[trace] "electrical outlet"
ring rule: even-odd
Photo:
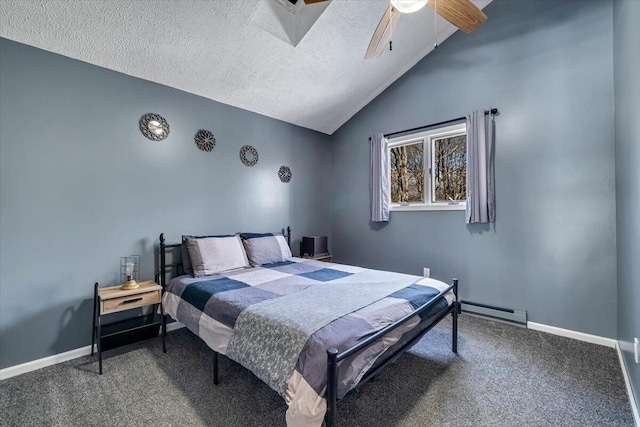
[[[430,278],[430,268],[423,268],[423,277],[428,278]]]
[[[635,363],[640,363],[639,345],[639,341],[638,338],[634,338],[634,355]]]

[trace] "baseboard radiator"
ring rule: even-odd
[[[502,321],[526,327],[527,323],[527,312],[525,311],[498,307],[464,300],[460,302],[462,311],[472,314]]]

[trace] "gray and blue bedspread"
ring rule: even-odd
[[[432,299],[449,285],[442,282],[417,276],[367,269],[345,265],[294,258],[290,261],[231,271],[221,274],[199,278],[184,276],[173,279],[167,286],[163,301],[166,313],[182,323],[215,350],[242,364],[285,398],[290,407],[287,413],[288,425],[315,426],[322,422],[326,405],[324,398],[326,387],[326,349],[332,346],[342,351],[406,315]],[[338,393],[341,397],[356,384],[381,354],[421,321],[440,311],[453,301],[453,294],[448,294],[430,310],[413,319],[361,353],[340,363]]]

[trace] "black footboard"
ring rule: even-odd
[[[341,352],[334,348],[327,349],[327,412],[325,418],[326,427],[334,427],[338,392],[338,363],[343,360],[367,348],[387,334],[405,323],[412,318],[432,308],[448,291],[453,291],[455,298],[453,302],[438,318],[415,337],[402,346],[396,349],[393,354],[387,356],[385,361],[367,373],[358,384],[362,385],[371,379],[381,370],[396,359],[410,348],[441,320],[451,313],[452,317],[452,351],[457,353],[457,317],[460,311],[458,299],[458,280],[453,278],[453,283],[434,298],[414,311],[361,342]]]

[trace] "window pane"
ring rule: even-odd
[[[433,140],[433,158],[434,202],[443,202],[466,201],[466,135],[459,135],[457,136],[447,137]]]
[[[391,203],[424,202],[424,185],[423,142],[422,142],[390,148],[390,157]]]

